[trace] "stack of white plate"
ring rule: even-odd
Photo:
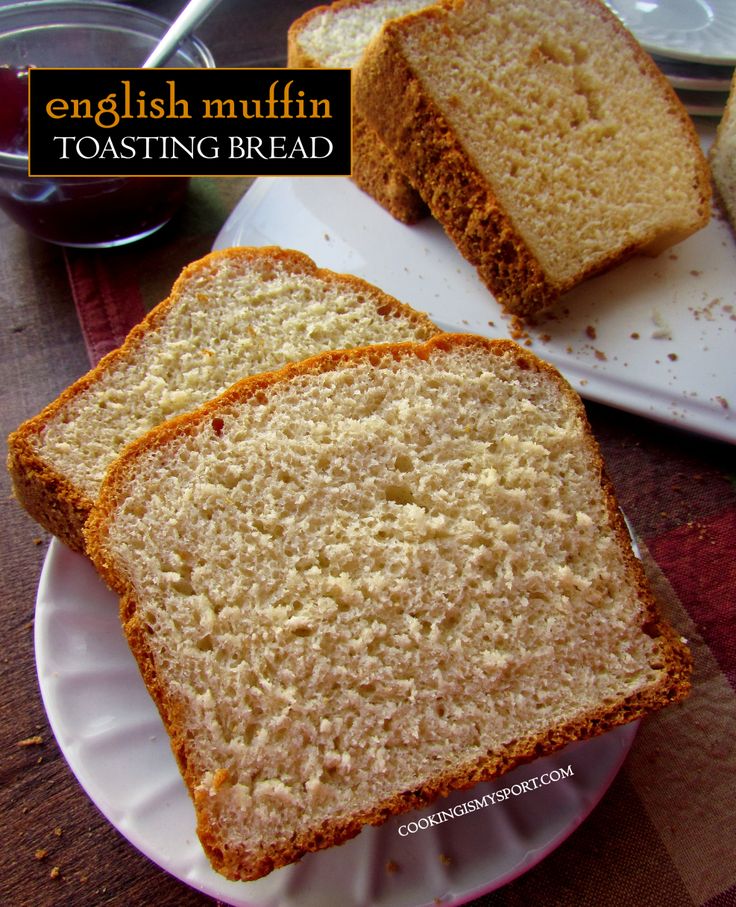
[[[689,113],[696,116],[720,118],[725,105],[736,65],[736,0],[604,0],[650,54],[675,89]]]

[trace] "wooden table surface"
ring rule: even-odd
[[[643,547],[645,565],[664,610],[691,642],[696,660],[695,688],[688,702],[651,718],[643,725],[626,764],[597,809],[575,834],[535,869],[500,890],[477,900],[476,905],[640,905],[725,907],[736,904],[736,608],[734,448],[591,403],[587,408],[621,503]],[[71,773],[50,730],[39,692],[34,659],[33,631],[35,594],[50,538],[15,503],[4,470],[0,500],[0,598],[3,626],[0,769],[3,859],[0,863],[0,905],[19,905],[162,905],[201,907],[214,902],[166,874],[128,843],[97,810]],[[0,213],[0,416],[4,435],[35,413],[90,366],[74,304],[64,252],[26,235]],[[225,0],[199,32],[221,66],[284,64],[286,26],[311,3]],[[184,263],[207,252],[228,210],[228,201],[214,208],[200,231],[188,229],[185,215],[154,240],[129,249],[122,261],[136,273],[155,268],[159,284],[169,286]],[[138,4],[170,16],[181,5],[177,0]]]

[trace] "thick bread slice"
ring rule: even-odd
[[[412,12],[427,6],[429,0],[337,0],[332,4],[319,6],[305,13],[290,26],[288,33],[288,66],[295,68],[354,68],[365,48],[386,20]],[[357,185],[400,221],[410,224],[417,222],[428,213],[427,207],[409,181],[399,169],[391,153],[357,109],[353,111],[352,178]]]
[[[725,214],[734,230],[736,230],[736,71],[732,80],[726,105],[716,133],[716,137],[709,152],[709,159],[717,196]]]
[[[688,650],[660,617],[632,550],[579,399],[556,371],[513,343],[465,335],[441,335],[423,344],[400,344],[329,353],[241,382],[195,413],[173,420],[132,445],[111,468],[85,531],[90,555],[103,577],[120,595],[124,630],[171,738],[172,747],[195,804],[200,838],[215,868],[232,879],[254,879],[311,851],[344,841],[362,828],[461,788],[498,776],[515,765],[633,719],[685,695],[689,684]]]
[[[694,126],[668,82],[614,15],[598,0],[445,0],[432,8],[387,23],[365,53],[355,73],[355,104],[380,135],[462,254],[478,269],[479,275],[507,310],[525,317],[543,309],[575,285],[639,252],[655,254],[707,224],[710,212],[710,179]]]
[[[194,409],[244,376],[270,370],[325,350],[392,341],[424,340],[440,332],[426,317],[358,278],[318,269],[310,258],[298,252],[267,247],[232,249],[211,254],[187,267],[174,285],[171,295],[134,328],[121,348],[112,352],[39,414],[10,435],[8,464],[16,496],[32,517],[74,549],[83,551],[82,528],[107,468],[126,444],[172,416]]]

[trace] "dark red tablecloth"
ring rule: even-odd
[[[695,658],[694,689],[689,699],[644,721],[621,772],[593,813],[561,847],[526,875],[476,902],[480,905],[542,905],[546,907],[723,907],[736,904],[736,493],[734,448],[595,404],[586,406],[620,502],[639,541],[644,565],[663,610],[689,643]],[[174,882],[137,854],[100,818],[93,844],[78,816],[90,814],[85,794],[64,766],[49,730],[38,719],[31,725],[6,713],[3,725],[7,761],[4,776],[12,825],[11,843],[17,855],[6,904],[153,904],[205,904],[207,899]],[[30,253],[44,263],[45,282],[25,274],[25,320],[15,336],[14,368],[41,373],[25,325],[40,323],[52,287],[57,321],[65,325],[64,349],[72,349],[71,324],[61,312],[66,300],[75,307],[90,363],[118,344],[149,308],[165,297],[182,266],[208,251],[217,231],[248,181],[196,180],[187,210],[176,223],[143,243],[110,252],[42,251],[29,245]],[[35,818],[43,814],[43,792],[48,784],[63,785],[69,821],[63,834],[28,826],[21,811],[24,795]],[[21,596],[13,585],[15,627],[27,623],[36,577],[14,574],[27,590]],[[32,678],[21,688],[9,666],[5,676],[17,716],[22,689],[34,712],[41,713]],[[13,642],[13,659],[32,667],[32,641],[27,635]],[[41,551],[47,540],[12,510],[15,531],[41,537]],[[19,397],[13,409],[18,421],[36,412]],[[37,336],[51,356],[56,341],[39,327]],[[18,739],[40,735],[40,744],[17,748]],[[32,841],[49,852],[47,858],[35,860]],[[66,265],[66,288],[55,272],[59,261]],[[26,900],[20,878],[35,880]],[[63,389],[50,386],[41,404]],[[12,320],[14,311],[7,301],[5,317]],[[89,866],[90,847],[96,857]]]

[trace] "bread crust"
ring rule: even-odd
[[[479,276],[506,310],[523,318],[531,316],[553,305],[559,297],[580,282],[605,271],[639,253],[655,254],[706,225],[710,216],[710,177],[693,123],[672,88],[649,57],[613,14],[597,0],[581,0],[591,13],[600,17],[626,41],[642,72],[659,87],[690,146],[697,164],[696,181],[701,201],[690,228],[664,235],[655,233],[623,247],[565,281],[556,280],[547,273],[484,176],[480,173],[418,74],[413,71],[401,51],[401,33],[415,19],[445,21],[449,13],[462,7],[465,0],[440,0],[435,6],[385,24],[380,35],[369,45],[356,72],[354,93],[357,107],[384,140],[463,256],[478,269]]]
[[[99,499],[85,529],[89,554],[106,582],[120,595],[122,620],[126,636],[172,741],[172,749],[196,807],[199,838],[214,868],[230,879],[253,880],[310,852],[341,843],[358,834],[365,825],[377,825],[398,814],[427,805],[452,791],[495,779],[517,766],[556,751],[573,741],[590,738],[685,697],[690,689],[691,657],[682,640],[661,617],[639,561],[633,554],[628,532],[579,397],[556,369],[512,341],[487,339],[480,336],[444,334],[423,343],[384,344],[375,347],[325,353],[274,372],[244,379],[194,413],[175,418],[130,445],[109,471]],[[209,809],[207,794],[197,792],[201,775],[195,744],[187,733],[186,709],[156,670],[156,658],[146,629],[139,617],[135,590],[129,579],[119,571],[106,549],[107,530],[124,495],[126,482],[135,474],[137,457],[185,435],[193,434],[231,406],[258,399],[266,391],[299,376],[344,368],[367,359],[377,364],[383,356],[426,358],[432,351],[479,346],[492,355],[512,357],[520,368],[541,371],[551,378],[579,416],[605,496],[609,525],[613,528],[625,561],[627,573],[640,595],[642,632],[659,641],[663,673],[661,682],[605,707],[580,715],[576,720],[549,729],[544,735],[511,740],[497,750],[425,780],[414,789],[402,791],[355,814],[334,817],[305,832],[271,844],[258,854],[222,841],[216,818]]]
[[[134,359],[148,334],[157,330],[166,320],[189,281],[209,269],[220,259],[243,262],[284,263],[294,273],[302,273],[330,284],[338,283],[357,292],[362,292],[380,301],[379,313],[387,318],[402,316],[427,331],[427,337],[440,331],[423,313],[416,311],[363,280],[354,276],[318,268],[310,258],[301,252],[274,247],[238,247],[211,253],[187,266],[176,281],[169,296],[148,313],[144,319],[130,331],[121,347],[108,353],[96,366],[61,393],[59,397],[9,435],[7,465],[17,500],[40,525],[59,538],[74,551],[85,553],[83,527],[94,502],[66,476],[62,474],[45,459],[39,447],[45,427],[65,407],[81,395],[109,370]]]
[[[399,164],[375,130],[361,114],[359,110],[353,109],[352,166],[351,178],[360,189],[369,195],[399,221],[411,225],[426,217],[430,210],[400,168]],[[287,37],[287,65],[292,68],[322,68],[322,64],[305,52],[299,42],[301,33],[311,20],[326,13],[338,13],[342,9],[370,5],[374,0],[339,0],[331,5],[321,5],[305,13],[290,26]]]
[[[410,68],[393,37],[395,33],[389,25],[384,27],[380,42],[374,42],[367,50],[360,65],[355,84],[356,103],[387,144],[396,151],[428,205],[431,212],[466,259],[477,268],[480,277],[507,310],[522,316],[537,311],[557,298],[561,291],[548,281],[539,263],[516,230],[510,218],[479,171],[471,162],[447,121]],[[402,97],[402,105],[396,105],[391,99]]]

